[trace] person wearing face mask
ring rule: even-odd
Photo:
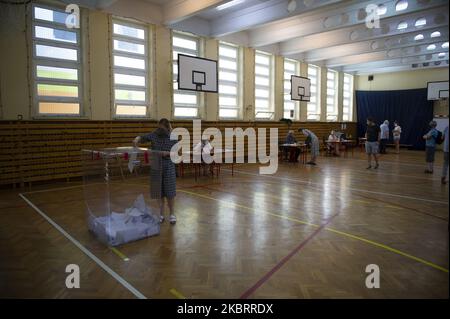
[[[160,199],[160,220],[161,224],[165,220],[164,213],[165,203],[164,199],[166,198],[170,212],[169,219],[170,224],[175,224],[177,220],[174,211],[174,204],[176,193],[176,171],[175,166],[170,157],[171,148],[179,141],[170,139],[170,135],[172,128],[168,119],[163,118],[159,121],[157,129],[151,133],[136,137],[133,142],[135,147],[140,143],[151,142],[151,151],[156,151],[157,156],[151,156],[152,160],[155,165],[151,168],[151,199]]]
[[[393,132],[393,140],[395,145],[396,153],[397,154],[399,154],[400,148],[400,141],[402,130],[397,121],[394,121],[394,128],[392,132]]]

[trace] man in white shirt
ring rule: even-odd
[[[444,155],[444,161],[442,173],[441,182],[444,186],[447,182],[446,183],[447,172],[448,174],[449,161],[449,127],[447,126],[444,131],[443,133],[444,135],[444,143],[443,147]]]
[[[380,125],[381,134],[380,145],[380,150],[379,150],[381,154],[386,154],[386,144],[388,143],[389,137],[389,121],[387,120],[386,119],[382,125]]]

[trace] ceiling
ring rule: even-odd
[[[448,67],[448,44],[449,0],[380,0],[376,1],[352,0],[179,0],[97,0],[97,6],[107,11],[110,6],[124,11],[138,4],[140,9],[139,16],[148,15],[151,22],[162,24],[174,29],[211,37],[311,63],[355,74],[363,74],[440,67]],[[375,12],[380,13],[378,23],[369,17],[376,16]],[[124,16],[132,16],[132,12],[123,12]],[[146,12],[142,2],[149,6]],[[378,5],[372,8],[367,6],[374,4]],[[127,2],[126,6],[120,4]]]

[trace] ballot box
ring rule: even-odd
[[[118,147],[93,150],[82,150],[83,185],[84,197],[87,216],[87,226],[90,232],[100,241],[109,246],[117,246],[133,241],[158,235],[160,231],[159,216],[159,209],[162,169],[161,153],[137,147]]]

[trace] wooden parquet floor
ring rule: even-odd
[[[435,176],[423,174],[423,152],[404,151],[401,155],[390,154],[383,156],[379,170],[367,171],[363,154],[356,153],[352,158],[320,158],[318,167],[282,163],[274,176],[258,176],[258,167],[254,165],[236,166],[234,177],[224,167],[220,178],[202,177],[196,183],[191,175],[177,180],[176,207],[178,222],[175,227],[163,223],[160,235],[118,247],[118,251],[130,259],[126,262],[116,253],[98,242],[87,230],[83,189],[79,183],[49,184],[22,191],[25,197],[121,277],[148,298],[223,298],[448,298],[448,186],[440,186],[439,174],[442,161],[438,161]],[[132,298],[136,297],[45,220],[19,196],[19,191],[5,190],[0,193],[0,298]],[[113,185],[122,199],[129,201],[133,193],[149,188],[145,179],[137,179],[126,184]],[[72,263],[80,265],[81,289],[67,289],[65,285],[65,266]],[[368,290],[365,285],[367,264],[378,264],[381,274],[381,288]],[[102,196],[92,191],[89,196]]]

